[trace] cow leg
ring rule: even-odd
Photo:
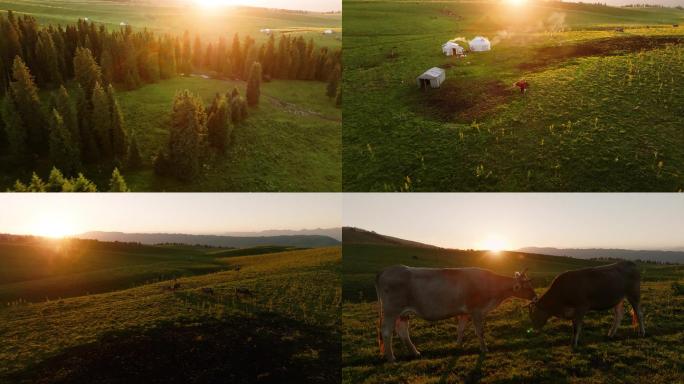
[[[392,340],[395,326],[396,316],[389,316],[388,317],[386,313],[382,320],[381,329],[382,341],[383,343],[384,355],[387,361],[392,363],[396,360],[393,352],[392,345]]]
[[[402,340],[404,344],[410,351],[414,357],[420,357],[420,353],[412,342],[410,338],[409,331],[409,316],[400,316],[397,321],[397,332]]]
[[[466,328],[468,321],[468,316],[466,315],[461,315],[459,316],[458,317],[458,322],[457,335],[458,333],[457,341],[457,345],[461,346],[465,328]]]
[[[645,336],[645,328],[643,318],[643,314],[641,310],[639,296],[635,297],[628,297],[628,300],[633,309],[633,314],[638,322],[639,330],[639,336]]]
[[[581,331],[582,326],[583,318],[582,316],[577,316],[573,321],[573,342],[572,344],[574,348],[578,347],[578,342]]]
[[[473,313],[472,318],[476,333],[478,337],[480,346],[481,352],[484,353],[488,352],[485,342],[484,337],[484,315],[477,313]]]
[[[624,312],[624,301],[622,300],[613,308],[614,310],[614,319],[613,324],[608,333],[608,336],[611,337],[615,336],[616,333],[622,320]]]

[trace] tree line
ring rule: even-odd
[[[77,76],[73,60],[79,48],[87,48],[102,70],[102,85],[113,83],[128,89],[134,89],[146,83],[152,83],[182,74],[189,75],[195,72],[211,72],[218,76],[236,79],[247,79],[253,62],[260,62],[264,79],[288,79],[330,81],[333,76],[339,78],[341,69],[341,49],[330,50],[326,47],[315,47],[313,39],[305,40],[303,36],[292,36],[282,33],[277,41],[273,33],[265,43],[258,44],[249,35],[242,38],[236,33],[231,40],[222,36],[216,41],[206,42],[198,35],[193,38],[187,30],[182,36],[160,35],[145,29],[135,33],[129,24],[117,30],[107,30],[105,26],[82,20],[73,25],[40,27],[34,17],[27,15],[17,16],[10,10],[5,16],[0,14],[0,92],[5,92],[10,82],[14,60],[18,55],[34,75],[38,86],[58,86],[66,80]]]

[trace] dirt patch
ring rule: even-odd
[[[500,80],[483,80],[451,79],[442,84],[440,89],[428,91],[425,100],[426,104],[430,111],[445,120],[468,123],[480,119],[489,113],[499,105],[504,104],[513,94],[512,89]]]
[[[8,378],[9,382],[27,383],[208,383],[336,383],[340,381],[340,357],[341,349],[339,334],[331,329],[319,328],[269,314],[264,314],[254,318],[244,318],[232,317],[220,320],[209,318],[187,324],[164,323],[151,330],[112,333],[104,336],[97,342],[68,349],[53,357]]]
[[[656,37],[631,36],[615,38],[601,39],[584,42],[578,44],[543,47],[534,50],[530,56],[533,60],[519,64],[519,68],[523,70],[534,70],[545,67],[573,58],[580,57],[604,55],[615,55],[644,50],[649,50],[659,48],[669,44],[680,44],[684,42],[684,38],[668,36]]]

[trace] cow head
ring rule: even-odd
[[[547,322],[550,316],[546,311],[539,307],[536,297],[529,305],[529,314],[532,324],[533,328],[537,330],[541,329]]]
[[[536,300],[537,296],[531,284],[531,279],[528,278],[526,274],[527,268],[522,272],[515,272],[514,276],[516,280],[513,289],[513,295],[519,298],[530,300]]]

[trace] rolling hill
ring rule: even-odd
[[[92,239],[113,242],[111,241],[138,243],[145,244],[162,244],[166,243],[177,244],[194,244],[218,247],[231,247],[240,248],[271,245],[301,247],[318,247],[338,245],[339,241],[327,236],[315,235],[287,235],[265,236],[230,236],[208,235],[175,234],[159,233],[138,233],[104,232],[93,231],[74,236],[74,237],[84,239]]]
[[[614,249],[603,249],[599,248],[589,249],[564,249],[545,247],[524,247],[517,250],[521,252],[571,257],[584,259],[597,258],[603,258],[650,261],[659,262],[676,263],[680,264],[684,263],[684,251],[638,250]]]
[[[360,228],[352,227],[343,227],[342,231],[343,241],[346,244],[365,244],[388,245],[408,246],[422,248],[440,248],[435,246],[418,242],[407,240],[385,235],[382,235],[372,231],[368,231]]]
[[[339,336],[340,268],[341,256],[340,247],[332,247],[233,257],[220,261],[223,267],[180,277],[175,281],[164,280],[119,287],[104,293],[83,293],[73,297],[29,303],[18,301],[3,304],[0,310],[0,382],[25,383],[163,382],[168,383],[211,382],[264,383],[297,382],[326,383],[339,381],[340,342]],[[157,257],[161,260],[192,254],[188,246],[177,249],[130,244],[108,244],[82,241],[92,246],[81,258],[89,257],[91,264],[119,263],[121,269],[134,268],[137,258]],[[147,263],[149,270],[163,273],[165,263]],[[11,253],[37,262],[38,254],[21,253],[15,249]],[[99,277],[104,278],[118,270],[112,266],[108,270]],[[78,281],[79,274],[72,272],[66,280]],[[108,247],[119,251],[107,255],[103,248]],[[43,254],[45,263],[51,263],[47,249]],[[0,250],[2,264],[9,250]],[[24,243],[25,247],[35,248],[36,244]],[[2,272],[19,269],[2,267]],[[237,287],[248,294],[236,294]]]

